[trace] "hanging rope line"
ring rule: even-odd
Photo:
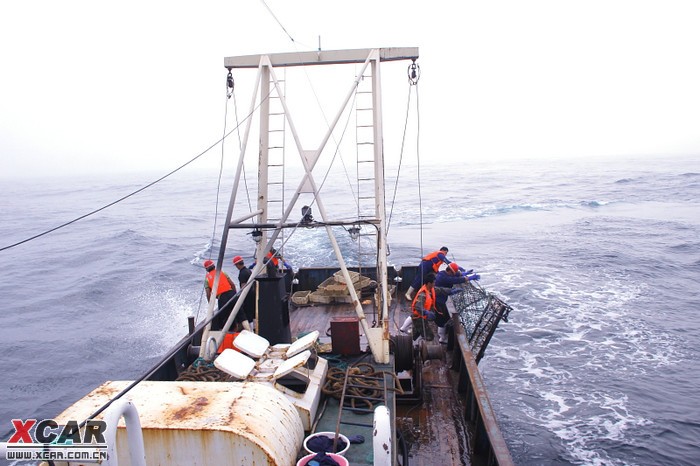
[[[283,31],[292,42],[295,42],[294,38],[291,35],[282,24],[264,0],[261,0],[262,4],[263,4],[274,19]]]
[[[330,173],[332,167],[336,158],[339,154],[339,145],[337,145],[335,151],[328,168],[325,173],[321,183],[318,189],[319,193],[324,185]],[[348,112],[348,117],[344,126],[341,134],[339,143],[342,142],[345,135],[352,115],[351,111]],[[315,204],[317,195],[315,193],[309,206],[311,207]],[[351,104],[352,106],[355,103],[356,93]],[[354,192],[353,193],[353,198],[357,204]],[[342,163],[342,154],[340,157]],[[342,167],[345,167],[344,162]],[[347,176],[347,170],[346,173]]]
[[[234,89],[234,81],[230,69],[226,81],[226,93],[224,118],[222,144],[221,145],[221,159],[217,182],[215,209],[214,221],[210,243],[209,254],[208,258],[211,259],[211,251],[212,251],[216,235],[216,230],[218,218],[218,214],[219,200],[225,153],[225,147],[224,140],[226,135],[228,106],[228,101],[232,96]],[[202,304],[205,291],[205,287],[203,283],[200,294],[198,307],[195,316],[195,321],[198,319]]]
[[[237,128],[251,117],[262,103],[269,98],[269,93],[255,108],[250,114],[245,117],[237,127],[231,130],[220,139],[213,143],[197,155],[188,161],[154,181],[112,202],[92,211],[52,228],[30,237],[12,244],[0,248],[0,252],[13,248],[46,235],[63,228],[102,211],[119,203],[153,186],[169,177],[202,157],[232,134]]]
[[[351,192],[359,208],[359,201],[355,198],[355,194],[352,189],[352,185],[347,167],[344,162],[340,148],[340,143],[342,140],[342,135],[340,141],[336,140],[335,135],[331,133],[331,137],[336,147],[333,160],[338,156],[350,186]],[[287,30],[264,0],[260,0],[280,27],[291,41],[295,49],[297,55],[301,52],[296,44],[300,44],[310,49],[314,47],[296,41]],[[312,93],[326,125],[326,128],[331,128],[322,106],[315,87],[309,75],[306,67],[302,67],[307,81],[310,87]],[[343,136],[345,133],[345,128],[343,131]]]
[[[306,67],[302,67],[307,81],[310,87],[318,108],[326,126],[329,130],[330,125],[326,114],[323,109],[315,87]],[[336,140],[335,134],[331,132],[331,137],[336,147],[333,158],[335,159],[336,155],[338,156],[349,184],[354,199],[355,198],[355,194],[352,189],[352,184],[350,180],[350,176],[344,161],[340,147],[340,142],[342,141],[343,135],[340,141]],[[359,83],[356,81],[354,85],[355,87],[355,95],[353,99],[353,106],[355,101]],[[295,43],[296,54],[299,54],[300,52]],[[347,128],[347,124],[342,134],[344,135]],[[351,111],[348,116],[348,123],[350,118]],[[359,201],[355,199],[355,202],[359,205]]]
[[[420,158],[420,143],[419,145],[420,129],[419,95],[416,81],[412,81],[412,86],[416,86],[416,94],[417,120],[416,151],[417,155],[417,171],[418,193],[419,206],[420,240],[421,257],[424,257],[423,232],[423,222],[422,199],[421,185]],[[423,329],[423,335],[427,335],[426,324],[426,319],[420,318]],[[424,284],[425,276],[424,278],[422,268],[420,268],[421,272],[421,284]],[[415,79],[415,74],[412,75]]]
[[[300,44],[309,49],[313,49],[315,47],[295,40],[279,20],[271,9],[264,0],[261,1],[265,7],[280,27],[290,40],[295,44]],[[320,50],[320,35],[319,38],[319,45],[318,49]]]
[[[420,76],[420,68],[414,61],[407,69],[409,87],[408,90],[406,113],[404,128],[401,145],[399,163],[397,171],[389,216],[387,224],[387,237],[390,229],[397,192],[402,163],[407,131],[411,100],[411,91],[415,86],[416,92],[416,114],[419,115],[419,110],[417,96],[417,86]],[[420,175],[419,177],[419,203],[420,201]],[[421,254],[422,252],[422,238],[421,240]],[[418,123],[418,133],[420,128]],[[417,137],[417,145],[418,143],[418,135]]]
[[[277,248],[277,252],[271,257],[279,257],[281,252],[294,235],[300,226],[303,226],[303,219],[296,223],[294,227],[288,235],[283,240],[281,245]],[[264,269],[260,269],[257,274],[252,275],[249,278],[248,283],[240,290],[226,303],[220,308],[223,308],[233,303],[234,303],[244,289],[249,287],[253,284],[256,277],[260,274],[264,272]],[[326,180],[333,162],[332,161],[329,167],[318,190],[314,195],[310,204],[310,207],[314,205],[319,192],[320,192]],[[348,118],[341,136],[341,140],[347,129],[350,120],[351,112],[348,112]],[[198,317],[201,310],[201,298],[200,300],[195,321]],[[323,225],[323,222],[314,222],[318,225]],[[272,89],[265,100],[268,98],[272,91]],[[258,107],[263,103],[261,102]],[[249,115],[246,119],[250,117]],[[335,154],[333,159],[335,159]]]
[[[422,202],[421,183],[420,160],[420,112],[418,88],[416,84],[416,96],[417,118],[416,152],[417,154],[417,170],[418,192],[419,207],[420,239],[421,258],[424,257],[423,232],[423,219]],[[421,275],[421,283],[425,277]],[[422,275],[422,268],[421,273]]]
[[[236,119],[239,153],[242,147],[242,143],[240,131],[240,127],[242,122],[239,122],[237,108],[237,102],[236,98],[235,93],[233,93],[234,109],[234,113]],[[243,178],[249,210],[249,212],[252,212],[252,205],[251,201],[250,194],[248,187],[245,165],[243,167]]]
[[[218,219],[219,201],[221,182],[223,172],[225,153],[225,146],[224,141],[226,134],[228,107],[228,100],[231,95],[227,92],[227,96],[225,102],[223,133],[221,147],[221,151],[220,164],[217,181],[215,209],[214,221],[211,240],[210,244],[213,246],[215,238],[217,223]],[[233,91],[233,82],[230,70],[229,73],[227,90]],[[211,260],[211,253],[209,257]]]
[[[401,145],[399,160],[392,198],[389,216],[387,223],[387,237],[391,226],[391,222],[393,215],[393,211],[395,203],[402,164],[403,157],[407,131],[409,114],[410,110],[411,96],[412,85],[409,85],[408,90],[406,113],[405,121]]]

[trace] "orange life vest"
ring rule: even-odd
[[[427,319],[427,316],[424,316],[422,310],[416,310],[416,305],[418,298],[421,293],[425,293],[425,299],[424,306],[425,310],[432,310],[436,299],[435,288],[429,291],[426,287],[426,285],[423,285],[418,292],[414,298],[412,302],[412,309],[414,317],[423,317],[423,319]]]
[[[432,262],[434,258],[438,260],[434,263],[432,265],[433,270],[437,273],[439,270],[440,265],[444,262],[440,259],[438,259],[438,255],[441,254],[445,255],[444,254],[441,250],[439,250],[429,254],[422,258],[423,261],[428,261]]]
[[[270,250],[267,255],[266,257],[267,259],[272,261],[272,262],[277,268],[279,265],[279,258],[278,256],[274,256],[273,258],[273,254]]]
[[[233,289],[227,278],[222,271],[219,281],[216,295],[217,299],[221,294]],[[210,289],[213,289],[213,285],[216,272],[216,268],[206,273],[206,279]]]
[[[229,333],[225,334],[224,338],[221,344],[217,350],[217,354],[222,353],[226,349],[233,349],[234,351],[238,351],[233,344],[233,340],[239,335],[238,331],[237,333]]]

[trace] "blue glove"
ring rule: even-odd
[[[475,275],[468,276],[469,281],[478,281],[480,279],[480,275],[478,274],[473,274]]]
[[[435,319],[435,313],[432,311],[425,311],[424,314],[427,318],[427,320],[432,321],[436,320]]]
[[[464,292],[465,290],[462,288],[455,288],[451,290],[449,294],[452,295],[453,295]]]
[[[474,271],[474,269],[469,269],[468,271],[464,272],[464,269],[461,270],[465,273],[462,274],[465,276],[472,274]]]

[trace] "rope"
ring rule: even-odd
[[[124,389],[95,411],[79,424],[77,428],[69,433],[69,437],[79,429],[85,426],[89,420],[93,419],[103,412],[117,400],[119,399],[140,383],[150,377],[165,365],[180,351],[187,345],[191,343],[194,334],[200,331],[216,317],[216,313],[211,318],[206,320],[197,326],[192,334],[189,334],[184,337],[152,367],[147,372],[137,379],[132,382]],[[195,363],[200,364],[195,361]]]
[[[370,411],[374,409],[377,399],[384,399],[384,386],[383,381],[385,376],[389,375],[393,378],[395,387],[390,389],[402,394],[404,393],[397,376],[393,372],[375,371],[373,366],[368,363],[359,363],[346,369],[335,367],[329,369],[322,389],[323,393],[339,400],[343,397],[343,387],[346,386],[344,405],[364,413],[365,409]],[[345,385],[346,373],[347,375],[347,385]]]
[[[388,235],[391,224],[397,191],[404,150],[410,109],[411,91],[413,85],[409,84],[408,91],[406,114],[403,135],[401,145],[400,155],[396,178],[394,188],[388,222],[387,223],[387,235]]]
[[[0,252],[10,249],[38,238],[70,225],[115,205],[151,187],[169,177],[192,163],[207,153],[228,137],[234,131],[249,118],[254,114],[257,109],[263,102],[269,98],[269,94],[261,101],[251,113],[244,118],[242,122],[229,132],[222,138],[213,143],[208,147],[197,155],[188,161],[166,174],[152,182],[112,202],[81,216],[28,238],[0,248]]]
[[[196,359],[189,368],[179,375],[176,381],[198,381],[221,382],[227,382],[238,381],[235,378],[213,366],[213,363],[208,363],[201,358]]]
[[[222,142],[221,146],[221,159],[217,182],[217,183],[214,222],[211,236],[210,245],[213,247],[215,239],[218,216],[219,196],[220,196],[221,180],[223,172],[225,151],[224,143]],[[225,104],[223,135],[222,141],[226,135],[228,107],[228,101],[234,90],[231,87],[231,94],[228,93],[228,85],[234,86],[230,70],[227,79],[227,90]],[[199,301],[195,317],[195,321],[198,319],[202,306],[205,287],[203,284],[200,294]],[[212,249],[210,248],[210,253],[208,258],[211,259],[211,253]]]
[[[239,146],[238,144],[239,152],[242,146],[242,143],[240,131],[240,127],[242,122],[240,124],[239,122],[237,110],[237,102],[235,93],[232,93],[234,104],[234,113],[236,120],[236,124],[238,140]],[[249,212],[252,212],[252,205],[249,191],[247,182],[247,178],[246,174],[245,165],[243,167],[243,179],[249,208]]]
[[[395,335],[390,338],[394,348],[395,369],[397,373],[407,369],[411,369],[413,366],[413,341],[411,335]]]
[[[348,118],[342,133],[340,140],[336,140],[335,134],[331,133],[331,137],[334,142],[336,147],[334,155],[322,182],[318,190],[320,192],[335,160],[336,156],[340,156],[340,160],[349,183],[350,181],[349,174],[340,150],[340,144],[345,134],[352,112],[348,112]],[[321,113],[327,128],[329,127],[328,119],[319,98],[314,85],[310,77],[306,67],[302,67],[306,78],[316,102],[317,106]],[[303,45],[309,48],[311,47],[295,40],[287,30],[264,0],[261,0],[262,3],[293,44],[297,55],[300,53],[297,43]],[[315,195],[310,205],[312,207],[316,197]],[[354,96],[352,104],[354,104],[357,95]],[[355,194],[351,187],[351,192],[355,198]],[[357,199],[355,202],[359,205],[359,201]]]
[[[225,101],[224,123],[223,126],[223,134],[221,148],[220,166],[217,181],[215,212],[211,243],[213,245],[215,237],[218,217],[219,198],[220,194],[221,180],[223,172],[225,153],[225,146],[223,140],[226,134],[227,121],[228,107],[228,95]]]
[[[340,155],[340,160],[351,188],[351,192],[354,200],[359,210],[359,202],[356,198],[349,179],[349,175],[346,168],[341,154],[340,153],[340,145],[346,133],[352,113],[350,110],[348,116],[339,140],[336,144],[336,149],[330,163],[318,188],[318,192],[320,192],[325,184],[337,156]],[[316,194],[309,205],[310,207],[314,205],[316,201]],[[354,104],[357,95],[356,92],[350,105]]]
[[[294,39],[282,24],[264,0],[261,0],[261,1],[271,15],[290,40],[294,43],[295,41]]]
[[[419,143],[420,131],[420,123],[419,100],[418,88],[415,84],[416,90],[417,121],[416,151],[417,155],[417,170],[418,192],[419,207],[420,237],[421,258],[424,257],[423,236],[423,222],[422,199],[421,187],[420,166],[420,147]],[[421,282],[423,282],[424,277],[422,277],[422,268],[421,270]]]

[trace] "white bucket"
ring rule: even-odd
[[[335,437],[335,432],[317,432],[307,437],[306,437],[303,443],[304,448],[307,452],[315,454],[318,453],[313,451],[308,447],[307,443],[311,438],[322,435],[331,438],[331,442]],[[341,440],[345,443],[345,447],[341,450],[336,453],[342,457],[348,450],[350,445],[349,439],[345,435],[338,433],[338,444]]]
[[[326,455],[331,457],[334,460],[341,466],[349,466],[349,463],[347,459],[340,455],[331,453],[326,453]],[[316,456],[316,453],[315,453],[302,457],[296,464],[296,466],[306,466],[308,462]]]

